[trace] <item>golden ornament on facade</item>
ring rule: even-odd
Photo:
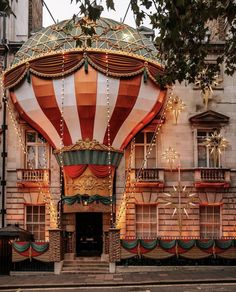
[[[73,184],[73,189],[74,191],[78,191],[85,190],[83,191],[96,190],[104,190],[108,189],[109,185],[109,179],[99,179],[91,175],[83,175],[85,176],[81,176],[76,182],[76,184]]]
[[[176,214],[178,218],[179,235],[181,238],[182,234],[182,227],[183,215],[186,215],[188,218],[188,208],[192,206],[196,206],[197,198],[195,198],[196,193],[191,193],[186,190],[186,186],[182,186],[181,175],[181,171],[180,156],[173,148],[169,147],[164,153],[162,156],[164,157],[171,166],[175,161],[178,157],[178,163],[177,167],[178,173],[178,181],[176,186],[173,186],[173,192],[169,193],[163,193],[167,198],[159,202],[165,207],[169,206],[173,207],[173,211],[172,216],[173,218]],[[177,203],[175,200],[176,196],[177,198]]]
[[[223,81],[219,74],[215,74],[210,82],[208,75],[207,74],[207,69],[203,69],[201,73],[199,73],[195,81],[195,86],[200,87],[201,89],[201,95],[206,108],[208,108],[208,103],[211,98],[212,100],[213,92],[213,87],[215,87],[221,84]]]
[[[162,158],[166,160],[169,165],[171,170],[172,170],[173,166],[173,165],[175,161],[179,156],[179,155],[172,147],[168,147],[170,148],[166,149],[162,155]]]
[[[229,145],[229,144],[228,140],[221,135],[221,134],[216,131],[213,131],[215,132],[211,134],[210,137],[206,138],[205,142],[206,148],[207,146],[210,150],[210,155],[213,155],[214,167],[220,166],[216,164],[219,164],[220,157],[222,153]]]
[[[172,111],[172,112],[174,116],[175,122],[177,125],[177,123],[180,113],[184,110],[186,105],[185,104],[180,97],[175,94],[172,93],[170,96],[167,106],[167,110]]]
[[[107,146],[98,142],[98,141],[94,139],[92,140],[87,139],[83,140],[79,140],[74,144],[69,146],[65,146],[61,149],[57,149],[53,152],[57,154],[63,152],[75,151],[86,150],[92,150],[107,151],[123,153],[123,152],[110,146],[110,147]]]

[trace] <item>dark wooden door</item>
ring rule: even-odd
[[[103,239],[102,237],[103,233],[102,214],[103,213],[99,213],[93,212],[95,213],[77,213],[76,218],[76,245],[77,255],[80,256],[98,256],[102,254]]]

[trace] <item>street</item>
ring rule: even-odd
[[[150,285],[142,286],[138,285],[119,287],[92,287],[84,288],[76,287],[48,288],[20,289],[22,288],[14,289],[3,289],[5,290],[0,289],[0,291],[7,292],[25,292],[42,291],[46,292],[53,291],[61,291],[59,292],[74,291],[87,292],[91,291],[98,292],[108,291],[121,292],[127,291],[127,292],[131,291],[140,292],[154,292],[158,291],[169,292],[193,292],[197,291],[210,292],[232,292],[236,291],[236,283],[232,284],[224,283],[218,284],[203,284],[169,285]]]

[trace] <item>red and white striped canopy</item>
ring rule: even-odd
[[[107,114],[107,92],[109,92],[110,126],[110,131],[111,145],[117,149],[124,149],[134,135],[153,119],[156,114],[160,111],[165,95],[166,91],[161,89],[150,80],[143,82],[143,75],[140,74],[133,77],[117,79],[104,75],[89,65],[87,74],[83,67],[72,74],[63,78],[53,79],[41,78],[31,74],[31,83],[24,81],[11,92],[12,99],[19,112],[26,121],[46,138],[55,149],[61,147],[61,137],[60,123],[62,116],[64,120],[63,142],[65,146],[74,144],[80,139],[95,139],[101,143],[107,145],[107,133],[108,129]]]

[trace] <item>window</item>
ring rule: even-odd
[[[206,238],[204,239],[211,238],[220,238],[221,234],[221,219],[220,206],[217,206],[209,205],[207,206],[200,206],[200,238]]]
[[[158,214],[157,216],[158,209],[156,205],[136,205],[136,236],[139,238],[153,238],[157,237],[158,231]]]
[[[143,162],[146,157],[148,152],[150,149],[150,145],[153,137],[155,133],[151,132],[142,132],[138,134],[137,134],[135,138],[135,167],[136,169],[141,168]],[[156,162],[157,156],[156,154],[157,150],[156,144],[152,144],[152,148],[150,153],[148,156],[147,162],[145,163],[144,168],[156,168],[157,164]]]
[[[45,240],[45,206],[39,205],[41,206],[30,205],[32,206],[26,206],[26,229],[31,232],[34,236],[34,239],[37,240]]]
[[[26,158],[26,168],[29,169],[43,169],[48,168],[48,146],[45,139],[44,139],[42,135],[36,132],[32,131],[27,131],[26,134],[26,151],[27,149]]]
[[[214,163],[214,159],[210,152],[211,152],[211,149],[207,148],[205,144],[207,138],[211,136],[212,133],[213,135],[213,131],[209,131],[199,130],[197,132],[197,138],[198,156],[198,167],[220,167],[220,161],[218,156],[216,163]]]

